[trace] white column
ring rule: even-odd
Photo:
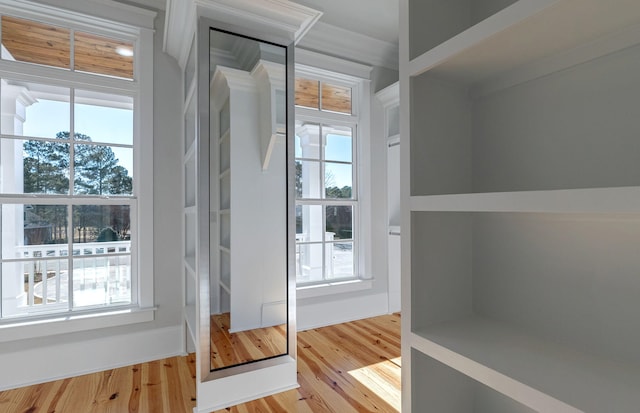
[[[1,134],[23,136],[23,127],[26,117],[26,108],[36,101],[29,96],[28,90],[24,87],[9,85],[3,80],[1,86],[0,128]],[[0,143],[0,193],[23,193],[23,153],[21,140],[3,139]],[[17,258],[16,246],[24,245],[24,220],[23,209],[21,205],[2,205],[1,232],[1,249],[3,258]],[[1,271],[2,277],[2,305],[3,315],[15,314],[19,308],[27,304],[24,288],[24,277],[21,263],[3,264]]]
[[[322,189],[322,181],[325,177],[321,175],[321,167],[320,162],[307,162],[302,164],[302,174],[303,178],[302,187],[302,198],[320,198]],[[316,159],[320,159],[321,143],[320,131],[318,125],[310,124],[299,127],[296,132],[300,139],[303,158]],[[324,233],[322,212],[322,208],[310,208],[307,214],[303,215],[303,227],[307,234],[304,241],[309,241],[309,234],[319,234]],[[313,255],[309,254],[301,255],[302,262],[302,266],[308,269],[308,279],[305,281],[317,281],[322,280],[322,253]]]

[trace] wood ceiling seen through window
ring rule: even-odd
[[[8,16],[2,16],[2,44],[11,56],[2,58],[25,62],[68,69],[72,67],[71,56],[71,30],[65,28]],[[74,36],[73,70],[123,78],[133,79],[133,53],[134,49],[131,43],[86,33],[76,32]]]
[[[348,114],[352,114],[352,88],[340,86],[316,80],[301,78],[296,78],[295,87],[295,104],[298,106],[327,111]]]

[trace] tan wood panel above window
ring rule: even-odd
[[[325,83],[322,83],[322,110],[350,114],[352,113],[352,107],[351,88],[338,86]]]
[[[2,16],[2,43],[15,60],[25,62],[70,69],[71,48],[70,30],[64,28],[9,16]],[[91,34],[77,32],[74,36],[74,69],[80,71],[124,78],[133,78],[133,45],[126,42],[107,38]]]
[[[295,105],[303,107],[347,114],[352,114],[352,89],[349,87],[345,87],[309,79],[300,78],[296,78],[295,87]]]
[[[76,32],[74,46],[75,53],[74,58],[74,66],[75,70],[127,78],[133,78],[133,45],[126,42],[114,40],[91,34]]]
[[[55,67],[70,68],[70,30],[27,20],[20,19],[8,16],[2,16],[2,43],[15,60],[24,62],[41,64]]]
[[[305,107],[316,109],[319,109],[319,81],[301,78],[296,78],[295,83],[295,105]]]

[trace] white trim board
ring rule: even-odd
[[[298,44],[299,47],[317,52],[335,56],[370,65],[379,66],[389,68],[398,71],[399,59],[398,45],[377,39],[355,32],[341,28],[319,21],[313,27]]]
[[[15,351],[0,353],[0,365],[4,374],[0,374],[0,391],[117,368],[175,356],[182,355],[182,330],[180,325],[155,329],[73,342],[67,342]]]
[[[331,300],[325,296],[323,302],[314,303],[312,299],[299,299],[297,302],[297,330],[302,331],[337,324],[383,315],[388,313],[388,293],[382,293],[357,296],[346,294],[342,297]]]

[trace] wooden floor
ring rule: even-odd
[[[396,413],[400,411],[400,315],[394,314],[302,332],[298,333],[298,378],[301,388],[222,410],[215,413],[257,413],[326,412],[339,413],[362,412],[381,412]],[[195,364],[194,355],[141,364],[4,392],[0,392],[0,413],[191,413],[195,403]]]
[[[287,349],[286,332],[286,324],[270,327],[253,329],[229,334],[230,324],[230,313],[223,313],[211,316],[211,365],[214,369],[266,358],[286,353]]]

